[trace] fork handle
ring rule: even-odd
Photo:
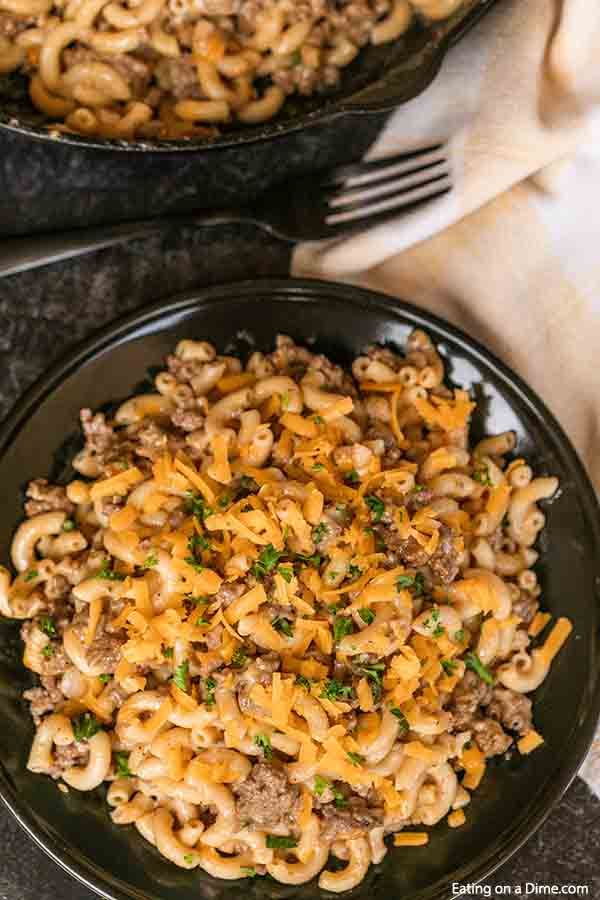
[[[174,216],[78,229],[52,234],[47,233],[23,237],[8,238],[0,243],[0,277],[6,276],[45,266],[60,261],[91,253],[101,249],[125,243],[131,240],[149,236],[168,226],[174,227],[193,226],[199,227],[232,224],[252,224],[270,231],[268,224],[257,219],[250,211],[240,209],[217,211],[200,215]]]

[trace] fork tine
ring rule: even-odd
[[[422,201],[429,198],[432,194],[441,190],[450,190],[452,184],[447,172],[430,178],[407,190],[392,190],[380,195],[377,202],[372,203],[359,200],[345,206],[339,211],[327,216],[325,221],[327,225],[335,225],[356,220],[362,220],[376,213],[386,211],[390,209],[398,209],[417,201]]]
[[[379,173],[383,169],[402,164],[411,164],[428,156],[436,154],[435,159],[440,159],[444,156],[438,151],[445,151],[446,145],[442,142],[408,151],[404,151],[394,155],[356,164],[341,166],[331,170],[323,175],[322,185],[335,184],[351,179],[358,179],[367,178],[373,173]]]
[[[404,215],[413,211],[427,202],[435,200],[449,192],[452,188],[448,186],[398,207],[394,206],[388,209],[373,213],[363,218],[358,218],[354,220],[337,224],[326,224],[327,232],[324,231],[322,236],[329,239],[340,236],[346,236],[362,232],[367,228],[372,228],[391,220],[400,212]]]
[[[375,179],[364,185],[353,187],[349,189],[344,185],[329,196],[329,204],[332,209],[345,206],[354,200],[366,202],[365,201],[385,194],[389,185],[395,185],[396,192],[427,183],[427,178],[439,175],[449,175],[450,171],[446,160],[427,164],[410,169],[400,175],[396,174],[386,176],[380,179]]]

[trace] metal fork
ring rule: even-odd
[[[200,227],[238,223],[251,223],[280,239],[292,242],[333,238],[368,228],[385,221],[401,212],[406,212],[449,191],[452,185],[446,143],[438,143],[383,158],[315,173],[272,188],[245,208],[164,216],[145,220],[77,229],[60,233],[8,238],[0,243],[0,276],[21,272],[150,235],[165,227],[180,226]]]

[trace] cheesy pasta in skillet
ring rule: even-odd
[[[40,685],[25,692],[36,727],[28,769],[58,779],[62,790],[89,791],[105,782],[113,823],[133,826],[173,864],[228,879],[268,875],[289,885],[317,877],[320,888],[340,892],[354,887],[387,852],[386,835],[398,846],[416,847],[428,841],[427,829],[444,819],[451,828],[468,823],[470,797],[484,776],[488,758],[511,752],[529,753],[544,742],[533,726],[530,694],[543,682],[572,625],[541,611],[534,544],[545,522],[539,503],[556,494],[557,478],[536,476],[522,458],[512,459],[516,439],[510,431],[469,446],[469,422],[475,405],[466,392],[445,387],[442,359],[425,333],[417,329],[409,338],[403,355],[377,346],[355,359],[350,372],[281,335],[272,354],[253,353],[245,365],[203,341],[182,340],[155,379],[155,391],[126,400],[112,417],[81,410],[85,445],[72,462],[79,477],[62,487],[38,478],[27,487],[26,518],[13,535],[12,563],[17,575],[0,568],[0,613],[23,620],[24,664],[39,676]]]
[[[432,21],[445,18],[462,5],[462,0],[257,0],[0,0],[0,74],[19,70],[29,76],[31,101],[61,130],[112,138],[209,138],[217,133],[217,126],[233,121],[251,125],[264,122],[277,114],[290,94],[308,95],[336,87],[342,69],[351,63],[366,44],[380,45],[399,39],[418,15]]]

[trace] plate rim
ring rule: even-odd
[[[436,330],[440,335],[475,357],[525,403],[530,413],[544,422],[568,463],[578,497],[592,526],[592,540],[600,548],[600,504],[586,469],[565,431],[545,403],[521,377],[476,339],[460,328],[438,316],[403,300],[358,286],[309,278],[260,278],[226,283],[189,290],[158,301],[109,322],[59,356],[20,396],[0,425],[0,461],[16,436],[40,404],[75,370],[96,354],[125,339],[129,333],[176,314],[218,303],[245,299],[260,303],[260,295],[268,296],[269,300],[309,303],[326,298],[338,304],[382,311],[389,318]],[[587,685],[594,684],[584,721],[578,723],[569,751],[569,756],[552,781],[534,798],[524,819],[506,833],[501,845],[493,844],[479,861],[467,865],[457,880],[475,884],[489,876],[512,857],[545,821],[575,778],[592,742],[600,711],[600,649],[597,645]],[[64,871],[105,900],[143,900],[147,896],[104,869],[66,843],[59,834],[49,834],[13,789],[0,762],[0,800],[31,839]],[[450,882],[446,876],[443,882],[425,889],[427,900],[444,900]]]

